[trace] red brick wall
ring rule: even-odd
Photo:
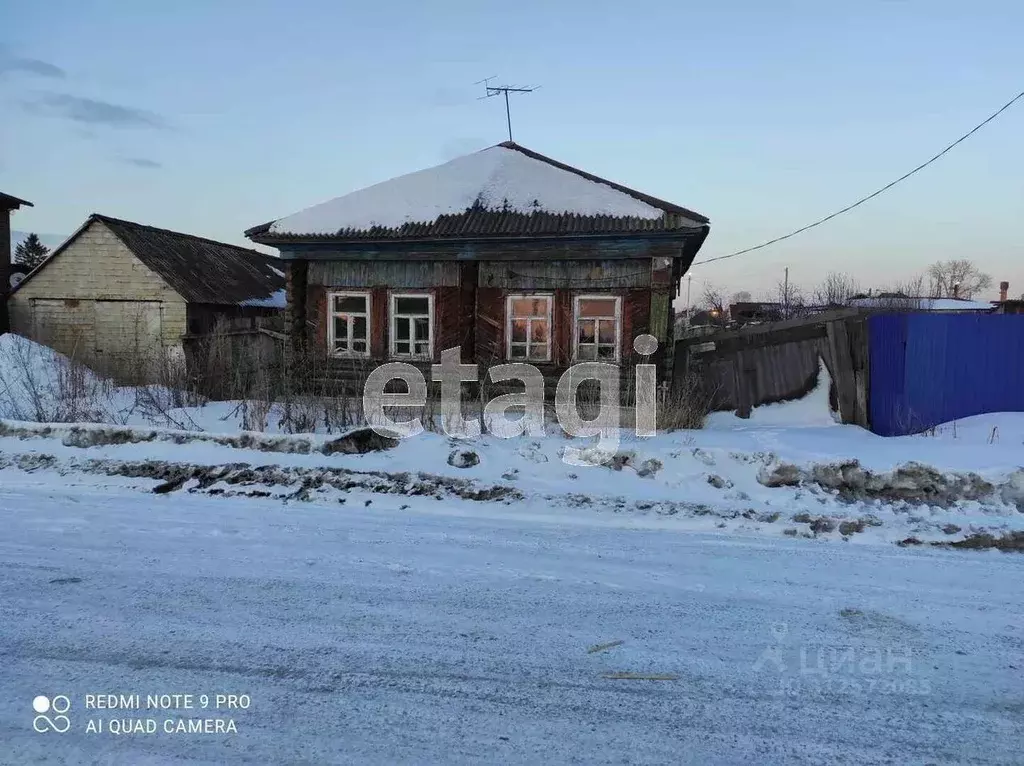
[[[477,361],[488,364],[498,363],[504,359],[504,311],[505,293],[501,288],[478,287],[476,304],[477,308],[476,337]]]
[[[440,355],[442,351],[462,345],[461,318],[462,311],[461,298],[461,291],[459,287],[438,287],[433,289],[434,299],[434,331],[435,335],[434,352],[435,361],[440,361]]]
[[[371,301],[370,346],[371,358],[379,360],[386,359],[389,353],[389,335],[390,331],[389,320],[389,289],[385,286],[376,286],[371,289]]]
[[[650,291],[646,289],[634,289],[624,292],[622,303],[622,345],[620,352],[622,361],[630,360],[634,354],[633,347],[633,338],[648,331],[650,312]]]

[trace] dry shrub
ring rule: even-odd
[[[708,415],[712,412],[717,391],[709,387],[699,368],[687,370],[681,379],[675,381],[672,387],[659,398],[658,425],[659,429],[666,431],[703,429]]]

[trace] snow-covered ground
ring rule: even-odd
[[[1024,630],[1021,623],[1024,558],[1014,555],[830,544],[800,539],[763,539],[647,528],[574,510],[538,520],[511,517],[479,503],[407,499],[353,490],[344,506],[174,494],[140,495],[104,487],[63,487],[42,474],[4,475],[0,490],[0,637],[0,762],[82,764],[757,763],[1018,764],[1024,727]],[[32,700],[39,695],[68,697],[68,732],[33,732]],[[142,710],[85,709],[89,694],[141,695]],[[192,694],[194,710],[146,710],[146,695]],[[217,733],[172,733],[179,719],[222,719]],[[111,734],[113,720],[153,719],[156,733]],[[250,695],[248,709],[213,709],[216,694]]]

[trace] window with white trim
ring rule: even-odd
[[[370,328],[370,295],[366,293],[343,293],[333,292],[328,294],[328,334],[329,354],[336,356],[369,356],[370,352],[369,336]]]
[[[432,358],[433,344],[433,296],[428,293],[416,293],[412,294],[391,294],[391,356],[398,358],[415,358],[428,359]]]
[[[507,355],[509,360],[520,361],[551,361],[551,337],[552,299],[550,295],[512,295],[507,297],[506,316]]]
[[[621,331],[621,298],[614,296],[598,296],[577,296],[574,300],[574,358],[578,361],[618,362]]]

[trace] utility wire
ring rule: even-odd
[[[900,177],[872,193],[847,206],[820,219],[786,234],[754,246],[725,255],[710,258],[695,262],[694,266],[736,257],[764,248],[795,236],[825,223],[851,210],[880,195],[928,166],[939,159],[1008,109],[1016,102],[1024,97],[1023,90],[986,119],[931,158]]]

